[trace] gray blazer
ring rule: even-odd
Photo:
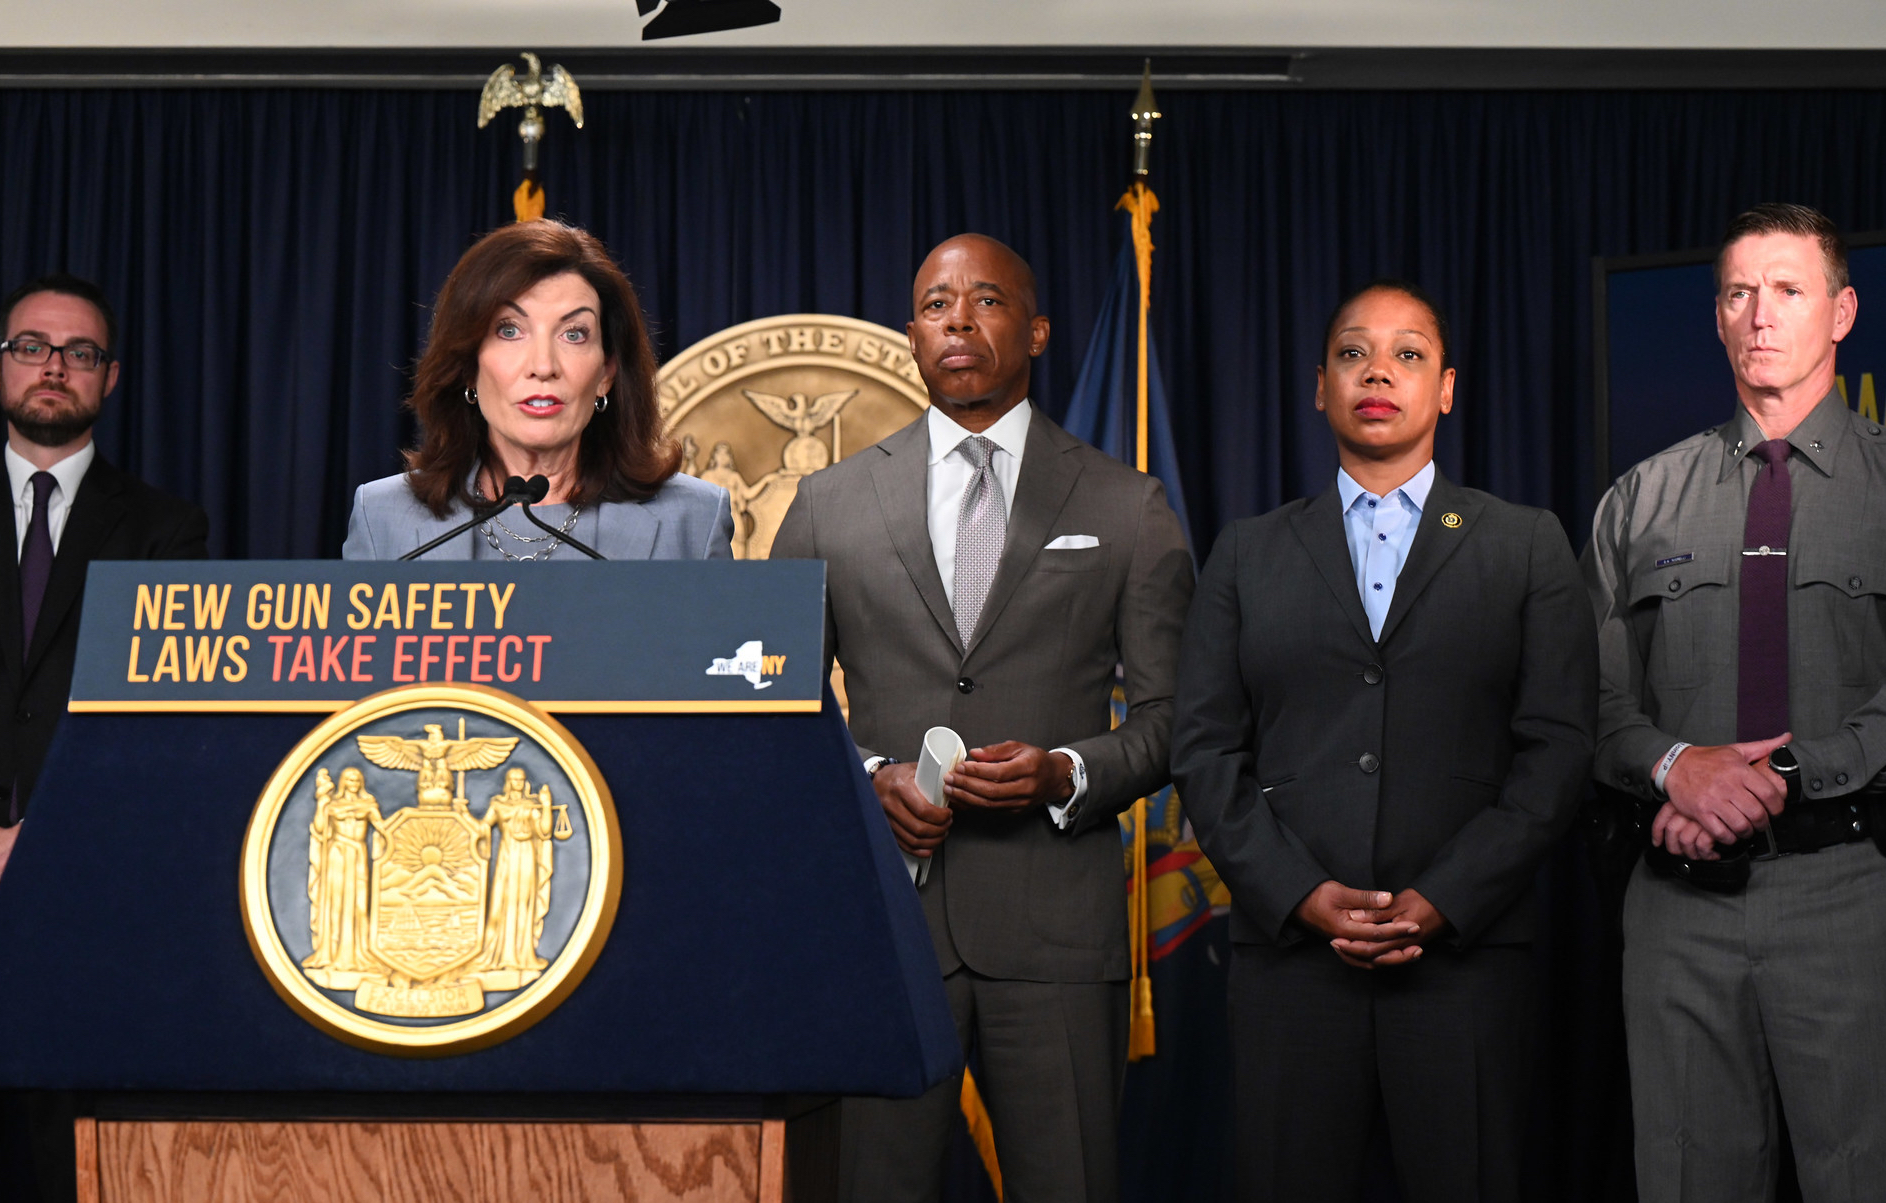
[[[678,472],[648,501],[611,503],[585,508],[570,533],[610,560],[731,558],[732,523],[728,493],[722,488]],[[342,557],[349,560],[392,560],[440,535],[471,517],[462,504],[455,504],[444,518],[435,517],[412,493],[403,474],[371,481],[357,488]],[[484,537],[476,528],[422,556],[422,560],[472,560],[475,548],[483,548]],[[582,558],[580,552],[570,551],[558,555]]]
[[[1098,982],[1127,977],[1126,905],[1117,813],[1167,781],[1168,737],[1182,619],[1194,585],[1191,557],[1159,482],[1090,447],[1036,411],[1031,419],[1004,550],[976,631],[964,648],[936,565],[927,522],[928,430],[924,419],[802,481],[773,545],[772,558],[817,558],[827,561],[827,650],[844,665],[852,735],[862,751],[916,761],[923,732],[934,724],[953,727],[971,748],[1008,739],[1080,752],[1089,772],[1089,788],[1071,830],[1058,830],[1042,806],[1017,814],[960,811],[920,893],[943,971],[965,964],[983,976],[1050,982]],[[1116,663],[1124,666],[1128,717],[1111,729],[1110,703]],[[1060,535],[1092,535],[1098,547],[1046,549]]]

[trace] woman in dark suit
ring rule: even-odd
[[[342,555],[348,559],[393,559],[459,525],[499,496],[508,477],[546,476],[550,489],[533,511],[557,532],[543,532],[512,510],[427,553],[428,558],[533,561],[579,556],[562,539],[578,539],[610,559],[731,558],[732,519],[726,490],[678,472],[680,448],[661,432],[652,352],[634,289],[594,235],[555,221],[504,225],[467,250],[442,287],[409,404],[420,421],[421,444],[406,453],[408,471],[358,488]]]
[[[1552,515],[1454,485],[1432,463],[1436,425],[1455,400],[1446,325],[1434,303],[1411,284],[1381,281],[1349,297],[1330,318],[1315,396],[1334,433],[1340,467],[1323,495],[1227,527],[1203,570],[1183,638],[1172,732],[1172,773],[1205,852],[1233,895],[1230,1014],[1234,1060],[1237,1198],[1257,1203],[1348,1203],[1360,1197],[1367,1148],[1387,1145],[1409,1203],[1512,1203],[1517,1200],[1532,1026],[1532,888],[1535,872],[1572,821],[1591,755],[1596,713],[1596,634],[1566,536]]]

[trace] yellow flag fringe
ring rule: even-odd
[[[998,1203],[1003,1197],[1003,1183],[994,1145],[992,1124],[973,1075],[966,1068],[961,1088],[960,1105],[972,1142],[992,1183]]]
[[[1131,982],[1128,1060],[1135,1061],[1155,1054],[1155,1022],[1150,974],[1151,933],[1147,878],[1147,804],[1144,798],[1135,801],[1131,812],[1134,829],[1133,886],[1129,912]],[[1149,384],[1148,339],[1152,254],[1151,220],[1160,207],[1156,195],[1143,181],[1135,181],[1115,206],[1128,212],[1136,257],[1139,292],[1135,465],[1140,472],[1149,472]]]

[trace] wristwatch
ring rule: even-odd
[[[887,756],[877,755],[866,759],[863,763],[864,770],[868,778],[874,778],[878,771],[887,765],[896,764],[900,762],[895,758]]]
[[[1790,744],[1785,744],[1771,751],[1769,758],[1769,767],[1779,775],[1785,777],[1799,772],[1798,760]]]

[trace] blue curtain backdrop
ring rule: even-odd
[[[1465,483],[1556,510],[1580,542],[1590,513],[1590,258],[1710,245],[1733,213],[1767,198],[1815,203],[1851,230],[1886,228],[1886,92],[1285,93],[1172,91],[1163,94],[1152,178],[1160,197],[1153,314],[1196,548],[1205,555],[1223,523],[1325,487],[1335,466],[1327,428],[1310,406],[1322,322],[1340,291],[1381,273],[1418,279],[1453,311],[1460,378],[1455,415],[1442,425],[1441,467]],[[0,281],[61,267],[98,278],[121,307],[123,383],[99,430],[104,453],[157,485],[203,502],[212,516],[212,552],[236,557],[336,555],[354,485],[394,470],[406,429],[397,407],[437,284],[472,237],[506,217],[519,163],[510,120],[476,131],[474,93],[317,90],[33,90],[0,92]],[[1115,267],[1120,222],[1110,207],[1128,178],[1128,93],[596,93],[581,134],[554,113],[544,161],[552,211],[595,229],[621,257],[655,322],[663,355],[738,321],[791,310],[850,314],[898,327],[909,317],[908,278],[929,245],[963,229],[1003,237],[1035,263],[1055,334],[1033,392],[1048,413],[1061,415]],[[1541,876],[1551,918],[1538,944],[1547,979],[1533,1172],[1540,1199],[1628,1198],[1627,1117],[1617,1104],[1616,984],[1587,871],[1569,848]],[[1152,1183],[1143,1198],[1184,1198]]]
[[[1224,522],[1324,487],[1334,463],[1325,425],[1309,406],[1321,322],[1341,289],[1383,272],[1421,280],[1453,310],[1461,371],[1457,414],[1442,425],[1442,468],[1510,499],[1555,507],[1580,538],[1589,512],[1590,258],[1708,245],[1741,207],[1777,196],[1819,204],[1850,229],[1886,227],[1886,92],[1275,93],[1173,91],[1163,95],[1152,180],[1160,196],[1153,312],[1200,556]],[[105,452],[159,485],[203,501],[213,517],[212,550],[241,556],[334,555],[354,483],[392,471],[403,430],[396,406],[436,287],[469,239],[506,217],[519,166],[510,119],[477,131],[472,93],[201,89],[0,92],[0,279],[61,266],[100,278],[124,310],[124,382],[100,433]],[[731,323],[782,311],[827,311],[902,326],[910,273],[931,243],[968,228],[1007,239],[1036,264],[1055,334],[1034,391],[1049,413],[1062,413],[1119,250],[1116,199],[1129,168],[1126,93],[594,93],[583,132],[554,112],[544,157],[552,209],[601,233],[637,282],[666,354]]]

